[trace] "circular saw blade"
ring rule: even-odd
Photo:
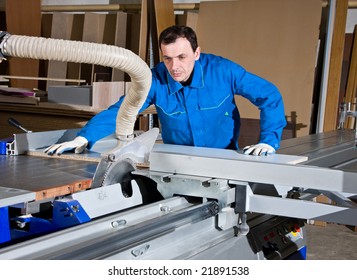
[[[131,172],[135,170],[134,164],[131,160],[127,159],[122,160],[117,162],[113,162],[104,175],[102,186],[105,186],[114,184],[119,183],[123,185],[127,182],[131,182],[130,181],[132,177]]]

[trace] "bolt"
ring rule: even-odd
[[[118,228],[117,227],[125,225],[127,222],[126,220],[119,220],[111,222],[111,226],[114,228]]]
[[[161,206],[160,209],[161,212],[171,212],[171,208],[168,206]]]

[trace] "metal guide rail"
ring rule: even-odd
[[[279,154],[266,157],[251,157],[230,151],[218,152],[214,150],[190,147],[171,147],[167,145],[159,146],[151,153],[149,177],[162,177],[156,180],[161,185],[178,175],[194,175],[200,177],[218,178],[227,180],[229,185],[235,186],[236,211],[241,213],[250,212],[317,220],[353,225],[357,225],[356,205],[353,200],[357,193],[357,169],[354,169],[357,157],[354,140],[349,131],[337,131],[329,136],[313,140],[308,137],[300,141],[300,145],[305,146],[305,153],[301,153],[301,160],[312,157],[304,162],[298,163],[298,159],[291,158],[286,154]],[[326,204],[316,203],[313,199],[321,193],[332,200],[333,204]],[[273,187],[276,189],[276,195],[263,195],[262,190]],[[313,165],[321,162],[326,165],[322,167]],[[282,152],[287,152],[289,148],[283,148]],[[347,153],[349,157],[337,155]],[[333,167],[326,167],[327,162]],[[296,149],[296,143],[291,146]]]

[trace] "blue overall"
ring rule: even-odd
[[[243,67],[227,59],[210,54],[201,54],[199,60],[195,61],[194,69],[191,83],[185,86],[173,80],[163,63],[159,63],[152,71],[152,83],[150,91],[141,111],[154,104],[161,124],[161,132],[164,143],[172,144],[218,148],[226,148],[237,149],[240,126],[240,115],[233,95],[240,95],[251,101],[260,111],[260,143],[266,143],[278,150],[283,129],[286,125],[286,122],[282,97],[275,85],[266,80],[246,71]],[[118,102],[93,117],[78,133],[89,141],[88,148],[92,146],[96,141],[115,132],[117,112],[123,100],[123,96]]]

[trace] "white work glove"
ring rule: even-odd
[[[248,146],[247,145],[244,149],[243,147],[243,153],[247,155],[264,156],[269,154],[273,154],[275,153],[275,149],[269,145],[267,144],[261,143],[257,143],[259,144]]]
[[[74,140],[61,143],[52,145],[44,150],[44,152],[50,155],[56,154],[59,155],[66,151],[74,150],[75,153],[82,153],[86,147],[88,143],[87,139],[81,136],[77,136]]]

